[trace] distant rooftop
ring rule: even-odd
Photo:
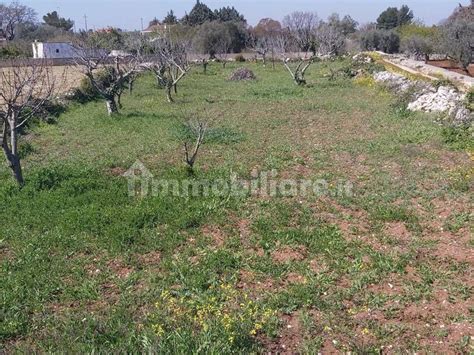
[[[168,25],[159,23],[150,26],[143,30],[142,33],[150,33],[157,32],[163,30],[164,30],[168,27],[166,26]]]

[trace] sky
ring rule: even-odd
[[[285,15],[294,11],[308,11],[317,12],[320,18],[326,18],[331,14],[336,12],[342,15],[349,14],[360,23],[373,22],[383,10],[390,6],[399,6],[406,4],[414,11],[415,17],[421,19],[426,25],[436,24],[447,17],[460,4],[467,5],[471,0],[311,0],[200,0],[213,9],[225,6],[233,6],[243,14],[250,25],[254,25],[262,18],[269,17],[280,21]],[[141,29],[141,22],[146,27],[149,21],[156,17],[161,20],[171,8],[177,16],[181,17],[194,6],[196,0],[20,0],[20,2],[35,9],[40,17],[49,12],[56,10],[63,17],[74,19],[76,30],[85,28],[85,16],[87,16],[88,29],[96,29],[110,26],[128,30]]]

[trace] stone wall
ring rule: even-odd
[[[474,121],[474,113],[465,107],[466,94],[459,92],[456,88],[449,86],[436,86],[430,83],[426,82],[410,80],[402,75],[386,71],[374,73],[373,77],[376,82],[386,87],[397,94],[409,94],[410,100],[407,108],[412,111],[431,112],[445,114],[450,123],[456,126],[460,126],[471,125]]]

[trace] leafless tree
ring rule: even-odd
[[[342,54],[345,48],[345,38],[341,30],[333,26],[326,24],[321,24],[315,31],[315,41],[318,55],[323,56],[330,57],[337,56]]]
[[[140,72],[136,71],[128,77],[127,83],[126,83],[128,87],[128,91],[130,95],[132,95],[134,88],[135,83],[139,75],[139,73]]]
[[[8,164],[16,181],[20,186],[24,186],[24,181],[21,164],[18,145],[19,131],[28,121],[32,117],[44,108],[45,103],[53,97],[57,81],[51,74],[51,68],[47,67],[44,62],[34,62],[33,64],[16,60],[11,67],[1,69],[0,84],[0,105],[1,145]]]
[[[193,56],[193,60],[194,64],[198,64],[202,66],[203,74],[206,74],[209,64],[211,58],[210,54],[198,52],[193,46],[192,54]]]
[[[210,128],[213,126],[215,120],[221,113],[213,110],[212,104],[213,100],[206,100],[191,112],[183,112],[181,116],[183,120],[182,124],[186,127],[187,133],[184,139],[183,145],[184,151],[184,161],[188,169],[189,173],[193,174],[193,169]]]
[[[275,40],[274,44],[275,52],[279,53],[282,59],[284,65],[290,74],[293,80],[297,85],[302,86],[306,84],[305,74],[309,67],[318,59],[316,55],[305,56],[296,58],[293,60],[287,56],[286,50],[291,44],[291,40],[294,40],[294,37],[290,37],[283,35],[279,35]]]
[[[305,76],[307,69],[317,60],[316,56],[312,56],[308,58],[302,58],[297,61],[296,65],[292,66],[292,64],[289,57],[283,60],[284,65],[289,72],[293,79],[296,84],[300,86],[306,85],[306,81]]]
[[[119,57],[111,58],[106,54],[97,51],[85,49],[77,51],[80,55],[76,62],[77,65],[82,68],[85,76],[89,79],[92,86],[101,97],[105,99],[108,114],[111,115],[118,113],[118,101],[128,80],[140,70],[140,62],[135,56]]]
[[[287,29],[292,37],[293,37],[293,41],[296,46],[297,50],[302,51],[315,51],[315,29],[319,26],[320,22],[317,13],[305,12],[300,12],[296,11],[284,17],[283,22],[283,27]]]
[[[191,132],[195,141],[194,140],[194,144],[185,141],[184,144],[185,161],[190,172],[193,172],[194,165],[196,161],[200,148],[204,140],[207,129],[207,123],[199,119],[191,119],[187,122],[187,126]]]
[[[263,66],[266,66],[266,61],[268,53],[272,52],[273,44],[272,38],[268,36],[250,36],[248,43],[248,47],[258,55],[262,58]]]
[[[34,22],[36,19],[36,12],[31,8],[27,6],[21,4],[14,0],[10,5],[0,4],[0,23],[3,30],[8,41],[11,41],[15,38],[17,26],[22,23],[27,22]]]
[[[177,90],[177,84],[183,79],[190,69],[190,65],[188,59],[188,47],[187,43],[174,41],[166,38],[160,38],[153,41],[155,59],[142,65],[151,71],[152,71],[160,85],[165,88],[168,102],[173,102],[172,89]]]
[[[215,52],[216,50],[215,56],[222,64],[225,69],[232,46],[232,40],[229,35],[222,35],[217,38],[217,42],[215,44]]]

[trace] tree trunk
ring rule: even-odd
[[[203,73],[205,74],[207,73],[207,69],[208,63],[205,61],[203,61]]]
[[[167,101],[171,103],[174,102],[173,97],[172,99],[172,94],[171,94],[173,86],[169,84],[168,86],[167,84],[166,91],[167,97]]]
[[[262,56],[263,62],[263,66],[266,67],[266,54],[263,54]]]
[[[121,102],[122,91],[121,93],[120,91],[117,95],[117,100],[118,108],[121,109],[123,108],[123,106]]]
[[[118,110],[116,102],[114,97],[108,99],[106,99],[106,102],[108,114],[110,116],[116,113],[118,113]]]
[[[302,86],[306,85],[306,80],[303,78],[295,78],[295,82],[298,86]]]
[[[223,69],[227,68],[226,67],[227,61],[225,60],[224,59],[222,63],[223,65]]]
[[[17,130],[15,127],[16,122],[15,120],[11,126],[10,124],[10,148],[8,144],[7,130],[8,130],[6,121],[4,124],[4,127],[2,141],[2,148],[4,152],[6,158],[8,162],[14,178],[20,187],[24,186],[24,180],[22,171],[20,158],[18,152]]]
[[[134,87],[134,82],[133,80],[129,80],[128,85],[129,94],[132,95]]]
[[[173,86],[174,90],[174,93],[177,94],[178,92],[177,88],[177,84],[176,82]]]

